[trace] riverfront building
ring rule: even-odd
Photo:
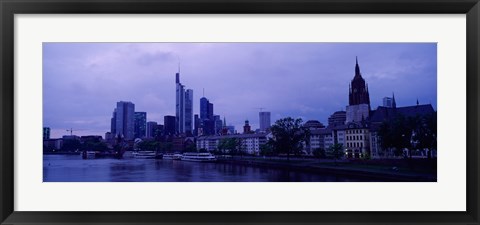
[[[235,139],[239,141],[238,150],[239,150],[247,154],[256,155],[260,155],[260,146],[266,143],[270,135],[265,133],[255,134],[250,134],[227,135],[217,136],[206,136],[198,137],[196,144],[197,149],[204,149],[208,151],[214,151],[219,150],[218,148],[219,144],[222,139]]]

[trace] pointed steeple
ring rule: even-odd
[[[224,115],[223,125],[224,129],[226,126],[226,119]]]
[[[392,101],[392,108],[396,108],[396,103],[394,94],[392,91],[392,96],[393,100]]]
[[[356,55],[356,60],[355,73],[355,77],[359,76],[360,78],[361,76],[360,69],[358,63],[358,58]]]
[[[419,105],[419,101],[417,97],[416,105],[418,106]]]

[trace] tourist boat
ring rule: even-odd
[[[155,151],[135,151],[137,152],[133,152],[133,154],[134,158],[141,159],[153,159],[157,158],[157,155]]]
[[[204,162],[208,162],[215,161],[216,159],[216,157],[210,153],[184,153],[181,158],[182,161],[189,161]]]
[[[181,160],[182,156],[181,154],[175,153],[176,154],[171,153],[167,153],[163,155],[163,159],[177,160]]]
[[[82,154],[81,153],[83,159],[92,159],[96,158],[96,152],[94,151],[83,151]]]

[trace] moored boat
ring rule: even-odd
[[[188,161],[205,162],[211,162],[216,160],[216,157],[210,153],[184,153],[181,158],[182,161]]]
[[[137,152],[133,152],[133,154],[134,158],[141,159],[154,159],[158,156],[157,155],[155,151],[135,151]]]
[[[176,160],[181,160],[182,156],[181,154],[175,153],[167,153],[163,155],[163,159]]]

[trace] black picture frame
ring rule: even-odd
[[[309,224],[479,224],[479,197],[478,193],[479,171],[478,137],[479,121],[479,74],[480,7],[479,0],[397,0],[393,1],[383,0],[143,0],[139,1],[131,0],[62,0],[0,0],[1,22],[0,36],[1,42],[0,69],[1,67],[0,110],[0,221],[5,224],[155,224]],[[461,212],[199,212],[34,212],[14,211],[14,94],[14,14],[62,14],[64,13],[84,14],[107,13],[117,14],[174,13],[240,13],[244,14],[271,13],[306,13],[310,14],[323,13],[359,13],[404,14],[408,13],[419,14],[466,14],[467,22],[467,82],[466,86],[467,106],[467,212]]]

